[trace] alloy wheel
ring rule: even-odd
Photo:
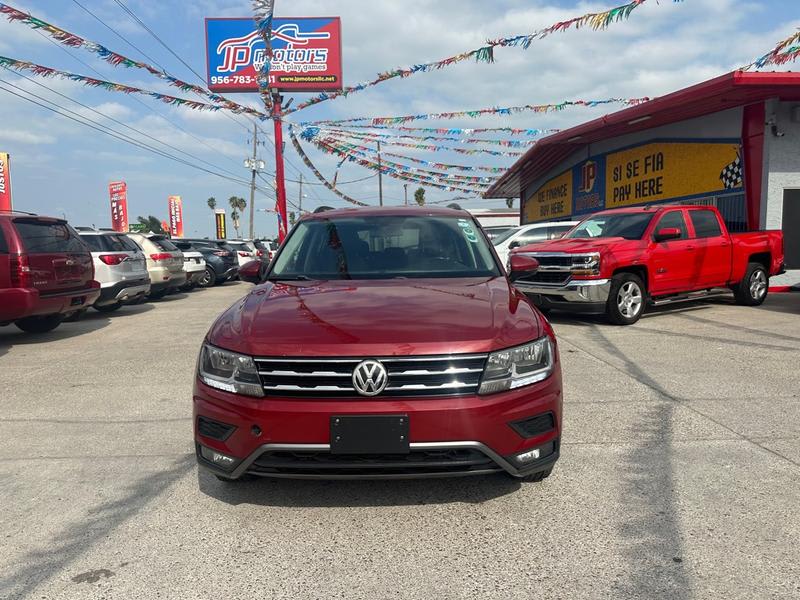
[[[637,316],[642,309],[643,301],[642,292],[638,284],[632,281],[626,281],[620,288],[617,297],[617,304],[620,314],[627,318],[633,318]]]
[[[752,274],[750,280],[750,293],[753,300],[761,300],[767,292],[767,280],[765,272],[761,269],[756,269]]]

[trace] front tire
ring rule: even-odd
[[[623,272],[613,276],[611,283],[610,292],[606,307],[606,314],[610,322],[617,325],[630,325],[636,323],[641,317],[644,311],[646,298],[645,287],[641,279],[636,274]]]
[[[214,270],[210,267],[206,267],[205,271],[203,275],[198,282],[198,285],[203,288],[207,288],[215,285],[216,281],[216,274]]]
[[[764,266],[759,263],[749,263],[743,279],[733,288],[735,299],[737,304],[747,306],[757,306],[763,304],[768,294],[769,282],[769,276]]]
[[[39,334],[49,332],[55,329],[63,321],[63,316],[59,314],[57,315],[51,315],[40,317],[29,317],[21,319],[15,322],[15,325],[21,330],[28,333],[35,333]]]

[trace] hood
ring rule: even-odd
[[[211,328],[207,338],[209,342],[220,347],[255,356],[381,356],[422,354],[479,353],[517,345],[539,337],[544,331],[540,315],[525,298],[502,277],[486,279],[413,279],[270,283],[260,285],[222,314]]]
[[[612,237],[610,238],[573,238],[567,239],[563,238],[549,241],[532,244],[514,249],[512,253],[525,252],[559,252],[573,254],[595,252],[601,252],[615,249],[617,246],[624,245],[628,246],[635,241],[619,237]]]

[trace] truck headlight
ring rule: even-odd
[[[571,270],[572,275],[583,276],[589,276],[598,275],[600,272],[600,253],[591,253],[589,254],[573,256]]]
[[[263,398],[264,393],[254,361],[251,357],[224,350],[204,343],[202,347],[198,364],[198,371],[200,379],[208,386],[228,392]]]
[[[544,336],[536,341],[520,346],[491,353],[488,357],[478,394],[489,394],[517,388],[538,382],[546,378],[552,373],[554,357],[552,342],[548,336]]]

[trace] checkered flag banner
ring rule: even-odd
[[[737,153],[736,159],[723,168],[720,174],[720,178],[725,189],[731,189],[736,188],[742,185],[742,180],[743,176],[741,159],[739,154]]]

